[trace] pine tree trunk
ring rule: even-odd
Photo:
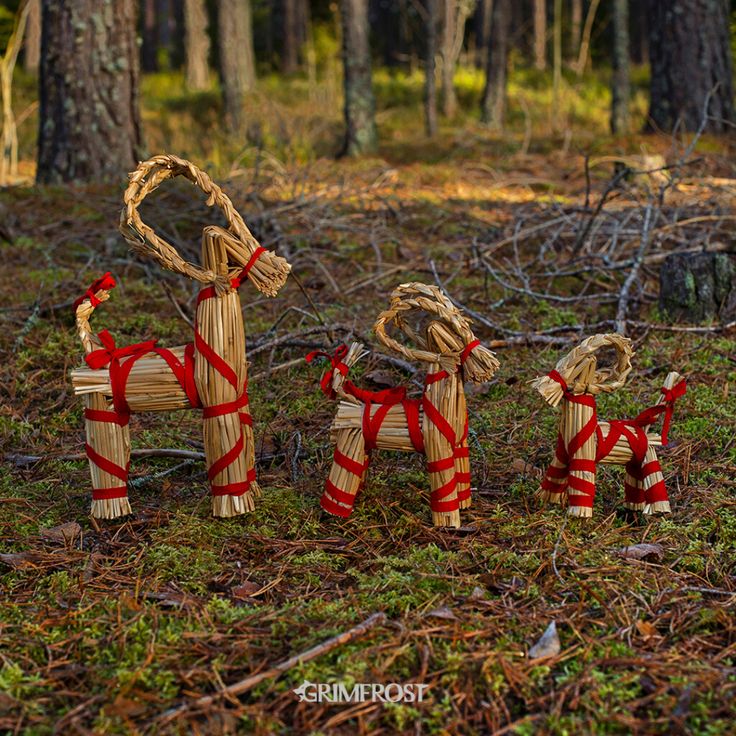
[[[629,71],[629,58],[630,54],[628,10],[628,0],[613,0],[612,15],[613,26],[612,67],[613,71],[611,83],[612,101],[610,125],[613,134],[627,133],[629,121],[630,78]]]
[[[346,135],[343,150],[344,155],[354,156],[374,152],[377,146],[377,133],[375,123],[375,101],[372,87],[371,58],[369,42],[368,0],[341,0],[340,7],[341,11],[344,75]]]
[[[40,58],[41,28],[41,4],[40,0],[30,0],[26,28],[24,43],[24,68],[27,73],[34,75],[38,73]]]
[[[208,64],[210,45],[210,39],[207,31],[208,25],[207,9],[204,0],[184,0],[185,47],[186,67],[186,85],[189,90],[205,90],[209,85],[209,69]]]
[[[569,54],[572,61],[576,60],[580,45],[582,22],[583,8],[583,4],[582,0],[571,0],[570,36],[570,41]]]
[[[547,33],[546,0],[534,0],[533,33],[534,31],[534,47],[535,67],[539,70],[544,70],[546,67],[546,41]]]
[[[425,93],[424,97],[425,107],[425,130],[428,137],[434,137],[437,132],[437,104],[436,81],[436,68],[438,9],[438,0],[426,0],[426,10],[427,14],[426,27],[425,72]]]
[[[487,124],[492,130],[498,131],[502,130],[505,118],[506,102],[507,71],[511,15],[510,0],[494,0],[489,52],[486,73],[486,83],[482,102],[481,121]]]
[[[648,48],[647,7],[647,3],[635,2],[629,8],[631,20],[630,25],[630,30],[631,60],[634,64],[640,65],[648,62],[649,53]]]
[[[300,63],[300,49],[306,39],[306,29],[308,8],[304,0],[282,0],[282,38],[281,71],[285,74],[292,74],[299,70]]]
[[[733,129],[729,124],[736,122],[733,100],[732,65],[729,29],[729,0],[650,0],[648,21],[651,73],[649,127],[670,132],[679,124],[686,131],[698,130],[703,120],[707,100],[708,119],[704,130],[713,133],[723,133]]]
[[[474,19],[476,48],[475,63],[476,68],[485,69],[487,65],[487,58],[488,48],[490,41],[490,31],[491,25],[493,0],[479,0],[476,6]]]
[[[124,173],[135,168],[141,143],[138,103],[138,48],[136,40],[136,0],[117,0],[113,3],[100,4],[98,0],[42,0],[42,47],[40,73],[40,115],[37,178],[39,183],[106,181],[121,181]]]
[[[467,0],[444,0],[444,20],[442,30],[441,54],[442,58],[442,89],[443,113],[445,117],[451,118],[455,115],[457,107],[457,97],[454,85],[454,77],[458,59],[462,48],[465,32],[465,27],[468,17],[474,10],[475,1]]]
[[[220,63],[222,81],[225,118],[226,125],[233,132],[242,132],[244,126],[243,111],[246,94],[254,88],[256,79],[253,43],[251,6],[250,0],[220,0],[218,19]]]
[[[143,0],[142,5],[143,16],[142,21],[142,41],[140,53],[141,57],[141,67],[143,72],[154,72],[158,70],[158,34],[157,21],[156,0]]]

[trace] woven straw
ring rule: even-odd
[[[613,392],[624,385],[632,368],[631,360],[634,354],[630,339],[614,333],[594,335],[584,340],[557,363],[555,370],[560,374],[574,394],[588,393],[594,395]],[[559,383],[547,376],[542,376],[530,382],[551,406],[557,406],[562,398],[563,392]],[[613,366],[598,368],[596,353],[609,347],[615,351],[616,361]]]
[[[230,199],[214,181],[203,171],[190,162],[170,154],[160,154],[140,164],[129,176],[130,182],[124,194],[124,206],[120,219],[120,230],[133,251],[144,257],[153,257],[164,268],[184,275],[205,284],[214,284],[220,294],[229,289],[229,279],[234,278],[253,254],[260,246],[233,205]],[[228,255],[235,264],[227,274],[217,273],[213,270],[198,266],[183,259],[177,250],[141,219],[139,208],[144,199],[166,180],[180,175],[190,181],[207,195],[207,205],[219,207],[226,219],[228,232],[233,236],[229,241]],[[286,260],[267,251],[254,264],[249,275],[261,292],[274,297],[287,278],[290,268]]]

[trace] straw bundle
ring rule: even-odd
[[[286,260],[268,251],[263,250],[233,206],[231,200],[209,176],[190,162],[169,154],[161,154],[141,163],[135,171],[129,174],[130,183],[124,195],[124,206],[120,219],[120,230],[133,251],[140,255],[153,257],[166,269],[183,274],[204,284],[214,284],[220,293],[229,288],[228,279],[236,278],[256,254],[261,251],[246,274],[260,292],[274,297],[285,282],[291,267]],[[207,204],[211,206],[216,205],[221,209],[227,221],[228,227],[225,238],[227,254],[235,265],[226,273],[215,267],[199,267],[184,260],[178,251],[142,220],[139,211],[139,206],[148,194],[153,192],[164,180],[182,175],[208,195]]]
[[[231,290],[226,293],[199,300],[196,316],[196,329],[202,341],[224,361],[235,376],[234,386],[227,378],[200,350],[196,343],[194,376],[202,407],[218,407],[241,399],[245,390],[247,375],[247,367],[243,319],[237,292]],[[204,445],[207,464],[210,469],[237,446],[242,447],[230,463],[210,479],[212,486],[232,489],[213,495],[213,515],[226,518],[255,509],[252,493],[259,493],[256,482],[249,484],[248,475],[254,464],[252,428],[241,421],[238,409],[207,418],[206,413],[203,422]],[[203,265],[215,271],[227,262],[226,245],[216,228],[206,228],[203,235],[202,256]],[[247,404],[239,410],[247,412]]]
[[[166,411],[187,408],[191,405],[186,393],[166,361],[159,354],[151,353],[141,358],[137,359],[129,374],[126,385],[125,398],[132,412],[157,411]],[[71,370],[71,377],[74,393],[80,395],[99,393],[109,398],[113,396],[109,368],[93,369],[86,366]],[[183,366],[184,362],[185,345],[168,349]]]
[[[124,427],[114,422],[101,421],[85,418],[85,426],[88,444],[92,451],[124,471],[118,474],[123,478],[103,470],[91,455],[89,464],[93,490],[91,513],[94,518],[111,519],[130,514],[131,509],[127,494],[127,471],[131,450],[129,428],[126,421]],[[84,400],[86,410],[110,412],[111,408],[105,398],[99,394],[88,394]]]

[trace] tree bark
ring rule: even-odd
[[[487,65],[487,59],[488,49],[490,42],[490,34],[492,15],[493,0],[479,0],[476,7],[476,13],[474,21],[475,27],[476,52],[475,63],[476,67],[480,69],[485,69]]]
[[[375,103],[372,85],[371,60],[369,41],[368,0],[341,0],[340,7],[341,11],[344,77],[345,110],[346,133],[342,154],[353,156],[374,152],[377,147],[377,134],[375,122]]]
[[[581,37],[582,20],[583,10],[583,4],[582,0],[571,0],[570,36],[570,44],[569,51],[570,59],[576,60],[579,49]]]
[[[612,27],[613,32],[612,55],[612,77],[611,84],[612,100],[610,126],[613,134],[627,133],[629,122],[630,75],[629,68],[630,48],[629,35],[628,0],[613,0]]]
[[[534,47],[535,67],[539,70],[544,70],[546,67],[546,45],[547,27],[546,0],[534,0],[533,30],[534,40]]]
[[[282,0],[282,37],[281,70],[283,74],[291,74],[299,70],[300,64],[300,50],[306,40],[309,8],[305,0]]]
[[[437,108],[436,75],[437,34],[438,14],[438,0],[426,0],[426,39],[425,62],[425,129],[428,137],[434,137],[437,132]]]
[[[507,71],[511,14],[510,0],[494,0],[490,42],[486,72],[486,83],[482,101],[481,120],[494,130],[498,131],[502,130],[505,118],[506,102]]]
[[[189,90],[205,90],[209,85],[209,68],[208,63],[210,47],[210,40],[207,29],[208,25],[207,9],[204,0],[184,0],[185,47],[186,67],[186,85]]]
[[[445,117],[452,118],[455,114],[457,107],[457,98],[454,86],[454,76],[459,56],[462,49],[465,31],[465,25],[469,16],[474,11],[475,0],[444,0],[444,20],[442,28],[441,54],[442,58],[442,89],[443,113]]]
[[[639,65],[646,63],[649,57],[648,44],[647,11],[647,3],[639,2],[634,2],[629,9],[631,19],[630,24],[630,30],[631,60],[634,64]]]
[[[711,253],[672,254],[664,261],[660,273],[660,290],[659,307],[663,315],[671,320],[696,323],[718,319],[724,322],[736,321],[736,257],[727,253]]]
[[[649,0],[649,50],[651,69],[649,128],[671,131],[677,126],[689,131],[699,130],[707,106],[708,118],[703,129],[712,133],[723,133],[732,129],[729,123],[736,122],[733,101],[732,66],[729,30],[729,0]]]
[[[256,79],[253,43],[251,6],[250,0],[220,0],[218,19],[220,66],[223,90],[225,121],[228,128],[233,132],[241,133],[244,125],[243,110],[246,94],[254,88]]]
[[[24,51],[24,68],[27,73],[34,75],[38,74],[40,59],[41,27],[41,5],[40,0],[30,0],[26,27]]]
[[[37,178],[39,183],[105,181],[120,181],[123,173],[133,169],[137,161],[141,142],[138,102],[138,48],[136,40],[136,0],[119,0],[102,4],[97,0],[42,0],[42,47],[40,73],[40,115]]]
[[[143,72],[154,72],[158,70],[158,36],[157,19],[156,0],[143,0],[142,7],[142,41],[140,53],[141,57],[141,67]]]

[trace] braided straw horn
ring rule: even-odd
[[[390,307],[379,315],[374,326],[375,335],[387,348],[411,361],[420,361],[440,364],[444,370],[453,373],[460,367],[462,352],[475,338],[470,328],[471,322],[450,300],[439,287],[413,282],[399,285],[392,293]],[[466,357],[463,367],[466,378],[478,382],[489,380],[499,366],[494,354],[482,345],[477,345]],[[411,311],[421,311],[433,317],[431,346],[442,345],[441,353],[428,350],[428,341],[414,331],[405,319]],[[388,331],[392,326],[398,329],[419,347],[410,348],[389,335]]]
[[[133,251],[142,256],[154,258],[162,267],[206,284],[214,283],[221,293],[229,289],[228,279],[235,279],[245,266],[250,265],[247,275],[259,290],[269,296],[275,296],[285,282],[291,267],[286,260],[268,251],[257,255],[261,248],[228,197],[209,175],[188,161],[170,154],[160,154],[140,163],[136,170],[129,174],[130,182],[124,194],[124,206],[121,213],[119,229]],[[228,271],[227,277],[191,263],[182,258],[177,250],[141,219],[139,208],[144,199],[166,180],[177,176],[183,176],[204,192],[208,197],[206,202],[208,206],[218,206],[226,218],[228,236],[226,248],[229,262],[223,265]]]
[[[632,368],[631,360],[634,354],[630,339],[615,333],[594,335],[585,339],[558,362],[555,369],[574,394],[587,393],[594,395],[601,393],[611,393],[624,385]],[[559,383],[546,375],[532,380],[531,383],[551,406],[557,406],[562,398],[563,390]],[[614,348],[616,356],[616,363],[610,367],[598,368],[596,353],[605,348]]]

